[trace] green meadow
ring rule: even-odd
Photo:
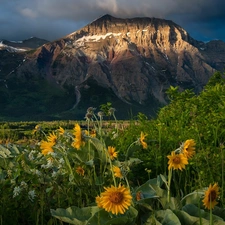
[[[156,118],[150,119],[142,113],[125,121],[118,121],[116,117],[117,112],[110,103],[101,106],[99,110],[91,107],[87,109],[84,121],[69,120],[65,121],[0,122],[0,225],[60,225],[64,224],[87,225],[96,225],[100,224],[109,225],[148,225],[152,224],[159,225],[203,225],[208,224],[221,225],[225,224],[225,90],[225,74],[216,71],[200,94],[195,94],[191,89],[180,92],[178,87],[170,87],[167,92],[170,103],[158,111]]]

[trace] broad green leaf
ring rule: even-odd
[[[190,204],[197,204],[198,206],[200,199],[201,201],[201,198],[204,194],[205,193],[205,189],[199,189],[201,190],[197,190],[191,193],[190,193],[182,198],[181,201],[183,205]]]
[[[173,211],[179,219],[182,225],[195,225],[200,224],[200,218],[199,217],[195,217],[190,215],[184,211],[178,210],[174,210],[176,211]],[[206,223],[208,225],[208,221],[204,219],[201,220],[201,221],[204,225]]]
[[[215,207],[213,210],[213,214],[218,216],[221,217],[225,222],[225,208],[221,208],[216,206]]]
[[[144,162],[137,158],[130,158],[128,161],[128,165],[130,166],[140,164],[138,163]]]
[[[147,219],[145,219],[143,224],[146,225],[162,225],[162,223],[161,223],[156,219],[154,215],[150,215]]]
[[[208,220],[209,220],[210,216],[210,213],[205,211],[202,209],[201,209],[198,207],[192,204],[188,204],[186,205],[182,208],[182,209],[190,215],[192,216],[204,218]],[[213,214],[213,219],[216,220],[224,220],[221,217],[214,215]],[[225,225],[225,222],[224,223]]]
[[[55,210],[51,209],[51,213],[53,217],[55,217],[60,220],[67,223],[78,225],[83,225],[87,224],[87,222],[95,213],[99,211],[99,209],[97,206],[80,208],[73,206],[66,209],[59,208]]]
[[[96,213],[93,217],[88,220],[87,225],[97,225],[101,224],[108,225],[130,225],[134,224],[135,218],[136,218],[138,213],[136,209],[132,207],[130,207],[128,211],[124,212],[126,213],[122,215],[121,214],[117,215],[112,215],[104,210],[102,210]]]
[[[108,156],[107,158],[105,146],[101,141],[96,138],[90,138],[90,142],[94,145],[98,153],[98,157],[101,161],[102,163],[106,163],[108,160]]]
[[[155,216],[156,214],[156,219],[164,225],[181,225],[181,221],[180,223],[179,218],[169,209],[165,209],[167,210],[162,210],[156,211]]]

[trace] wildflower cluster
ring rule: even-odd
[[[188,159],[192,158],[195,153],[195,146],[196,144],[194,140],[192,139],[188,139],[190,140],[187,140],[183,143],[182,143],[180,147],[174,151],[171,152],[171,155],[167,156],[168,160],[169,158],[168,164],[169,164],[168,168],[169,170],[172,169],[177,170],[177,169],[181,170],[186,168],[185,167],[188,163]]]
[[[26,202],[26,207],[40,209],[35,217],[39,219],[39,213],[47,211],[54,217],[64,222],[74,224],[116,224],[120,225],[127,224],[169,224],[175,221],[189,221],[193,224],[198,222],[198,218],[191,214],[193,210],[198,211],[196,207],[201,207],[212,214],[212,209],[219,205],[219,183],[210,184],[208,188],[200,189],[183,197],[171,195],[171,186],[176,184],[176,174],[188,168],[189,160],[194,159],[196,151],[196,144],[193,139],[189,139],[182,143],[179,148],[173,151],[168,156],[168,176],[159,175],[155,178],[150,179],[150,175],[154,169],[151,165],[145,168],[149,179],[145,182],[135,185],[130,178],[133,167],[142,162],[139,158],[134,158],[134,152],[139,151],[149,155],[151,150],[150,141],[146,138],[151,135],[139,130],[137,134],[132,136],[132,140],[121,155],[121,149],[116,145],[118,138],[123,135],[117,124],[113,127],[104,129],[102,121],[104,117],[104,112],[95,113],[95,108],[89,107],[85,116],[87,125],[83,126],[76,122],[69,129],[59,126],[57,130],[46,132],[38,124],[32,134],[42,133],[42,138],[37,145],[19,149],[16,145],[0,146],[0,156],[4,159],[0,162],[3,169],[0,170],[1,182],[7,180],[3,186],[5,191],[9,191],[8,199],[18,202],[21,201]],[[115,117],[115,109],[111,108],[108,114]],[[53,223],[50,218],[45,224]],[[27,218],[27,214],[21,216]]]
[[[170,188],[170,184],[172,176],[171,170],[181,170],[185,169],[185,166],[188,165],[188,160],[192,158],[195,154],[195,148],[196,144],[194,140],[193,139],[189,139],[182,143],[180,147],[174,151],[171,152],[171,155],[167,156],[168,160],[169,158],[168,164],[168,168],[169,172],[168,177],[168,197],[171,197],[169,196]],[[219,192],[219,188],[218,183],[215,183],[212,187],[211,183],[209,187],[205,192],[204,195],[204,199],[202,200],[204,207],[208,209],[212,209],[218,204],[217,199],[218,201]]]

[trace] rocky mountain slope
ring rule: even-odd
[[[170,85],[178,86],[182,89],[191,88],[196,92],[200,92],[212,74],[217,70],[222,70],[225,62],[225,43],[221,41],[213,41],[206,43],[195,40],[180,26],[171,21],[154,18],[140,18],[122,19],[113,17],[109,15],[105,15],[79,30],[52,42],[45,43],[40,47],[32,51],[19,53],[21,57],[11,71],[0,75],[0,79],[5,80],[4,85],[0,83],[0,91],[6,96],[0,102],[4,106],[3,117],[11,113],[15,117],[27,116],[38,119],[47,118],[51,119],[64,118],[83,119],[86,108],[91,106],[96,107],[107,102],[112,102],[118,113],[118,118],[124,119],[133,113],[142,112],[149,116],[154,115],[159,107],[168,103],[165,93]],[[12,98],[16,103],[20,113],[13,111]]]

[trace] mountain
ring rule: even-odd
[[[21,41],[16,41],[0,40],[0,50],[5,50],[9,52],[17,52],[26,51],[38,48],[39,47],[48,42],[50,42],[49,41],[35,37],[31,37],[31,38]]]
[[[133,113],[142,112],[149,116],[154,116],[159,108],[168,103],[165,92],[171,85],[179,86],[182,91],[187,88],[192,89],[197,93],[201,91],[204,86],[215,71],[224,69],[225,57],[225,43],[217,40],[206,43],[193,39],[182,27],[169,20],[154,18],[130,18],[126,19],[116,18],[110,15],[104,15],[79,30],[52,42],[47,42],[34,50],[16,53],[19,57],[14,60],[12,55],[11,66],[7,65],[8,71],[4,65],[4,59],[1,67],[5,72],[0,74],[0,79],[5,82],[0,83],[0,107],[4,108],[0,114],[0,118],[7,118],[10,114],[11,118],[30,119],[83,119],[87,108],[94,107],[110,102],[116,108],[118,119],[128,119]],[[0,50],[0,60],[2,54]]]

